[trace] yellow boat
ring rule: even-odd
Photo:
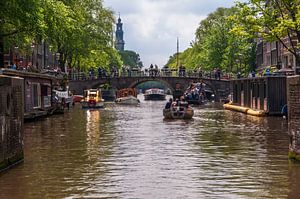
[[[82,108],[103,108],[104,106],[104,100],[102,98],[101,90],[99,89],[89,89],[84,91],[84,96],[82,100],[81,101]]]

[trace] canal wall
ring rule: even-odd
[[[300,76],[295,76],[291,77],[287,77],[287,86],[288,106],[288,110],[289,130],[290,141],[289,146],[289,158],[300,162]]]
[[[246,108],[252,109],[256,111],[262,111],[269,115],[281,115],[281,111],[283,106],[287,104],[286,89],[286,76],[264,76],[266,77],[247,78],[232,80],[231,81],[232,101],[233,105],[240,106]]]
[[[24,107],[24,82],[23,78],[5,76],[0,74],[0,171],[1,171],[23,160],[23,129]]]

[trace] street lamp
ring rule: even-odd
[[[31,46],[32,53],[31,58],[31,67],[33,67],[34,55],[34,49],[35,45],[33,43]]]
[[[59,67],[59,63],[60,53],[58,51],[56,54],[56,59],[55,63],[57,64],[57,67]]]
[[[16,59],[14,60],[16,60],[13,66],[13,69],[17,69],[18,61],[18,51],[19,47],[17,46],[14,47],[16,55]]]

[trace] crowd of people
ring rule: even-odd
[[[188,108],[189,104],[188,103],[182,95],[179,100],[177,97],[173,102],[173,98],[170,98],[168,102],[166,103],[165,108],[166,109],[170,109],[172,107],[183,107]]]
[[[204,87],[206,85],[202,82],[198,83],[195,83],[191,84],[184,94],[184,98],[188,101],[203,101],[205,96]]]

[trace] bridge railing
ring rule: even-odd
[[[89,74],[82,72],[70,72],[68,75],[69,80],[87,80],[103,78],[124,77],[174,77],[201,78],[218,79],[214,74],[213,72],[208,72],[185,70],[187,71],[169,70],[165,70],[161,69],[161,70],[150,69],[148,70],[132,70],[118,71],[113,73],[107,74],[108,73],[98,74]],[[231,79],[231,78],[228,74],[223,74],[220,79]]]

